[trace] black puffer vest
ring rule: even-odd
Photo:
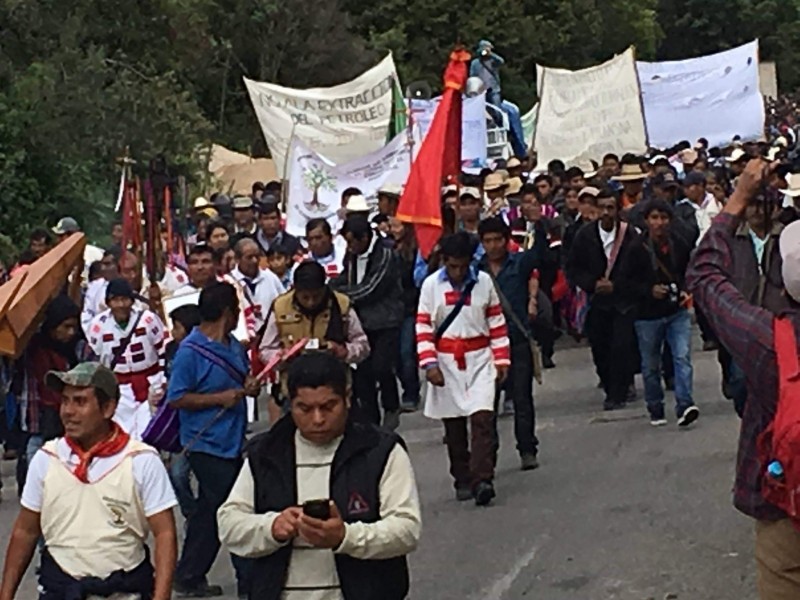
[[[371,425],[348,423],[343,439],[335,454],[331,470],[331,497],[346,523],[360,522],[371,523],[380,521],[380,505],[379,486],[388,457],[396,444],[404,444],[399,436]],[[287,416],[280,420],[273,429],[254,438],[248,446],[248,459],[255,485],[255,513],[262,514],[271,511],[281,512],[288,507],[297,505],[296,466],[294,437],[296,429],[291,417]],[[383,560],[362,560],[337,553],[335,561],[344,600],[402,600],[407,596],[409,589],[409,575],[405,556]],[[253,570],[252,585],[249,596],[250,600],[280,600],[286,579],[292,548],[289,544],[271,555],[255,559]]]

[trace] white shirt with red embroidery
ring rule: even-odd
[[[507,327],[498,295],[490,277],[484,272],[471,273],[469,278],[476,282],[463,307],[444,333],[439,343],[435,342],[435,333],[457,304],[461,296],[463,287],[455,288],[443,268],[426,278],[422,286],[416,322],[416,332],[419,362],[423,370],[439,366],[444,376],[445,387],[428,386],[424,412],[427,417],[439,419],[469,416],[481,410],[493,410],[495,390],[496,366],[508,366],[510,362],[510,349]]]
[[[243,293],[244,300],[243,311],[250,339],[254,339],[263,327],[273,302],[278,296],[284,293],[284,287],[279,278],[272,271],[260,269],[256,277],[251,279],[245,276],[237,267],[231,272],[231,276],[238,282]]]
[[[130,341],[113,369],[115,373],[125,374],[141,372],[157,364],[163,365],[163,359],[165,328],[160,318],[150,310],[144,310],[134,307],[127,324],[123,328],[115,321],[109,308],[94,318],[90,326],[88,339],[91,350],[102,364],[109,366],[113,359],[115,350],[136,325]]]

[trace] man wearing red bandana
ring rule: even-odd
[[[73,598],[127,600],[166,600],[170,599],[177,549],[175,522],[172,511],[176,500],[165,469],[155,449],[133,439],[113,419],[119,398],[119,386],[112,371],[98,363],[81,363],[69,372],[50,371],[45,378],[46,385],[61,395],[60,415],[66,436],[47,442],[31,461],[21,501],[22,507],[14,527],[4,564],[0,600],[12,600],[34,553],[38,539],[43,538],[39,581],[40,600],[68,600]],[[151,530],[154,537],[154,567],[151,562],[146,541]]]

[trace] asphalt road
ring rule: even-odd
[[[731,499],[738,419],[719,391],[719,370],[713,353],[694,353],[695,395],[702,417],[689,431],[677,430],[671,398],[668,394],[670,426],[654,430],[646,419],[642,399],[626,410],[608,414],[599,410],[602,400],[587,347],[575,347],[556,351],[557,369],[547,372],[545,385],[537,388],[536,399],[541,469],[520,473],[513,440],[512,417],[501,417],[501,447],[496,484],[498,498],[490,508],[454,501],[440,425],[417,414],[404,416],[401,431],[409,444],[423,503],[423,540],[411,558],[412,598],[418,600],[745,600],[756,598],[753,556],[753,523],[733,509]],[[18,505],[13,493],[12,462],[2,464],[5,486],[0,512],[0,542],[4,550]],[[231,598],[235,598],[232,567],[227,555],[220,555],[210,576],[211,582],[224,584]],[[37,597],[31,569],[17,598],[32,600]]]

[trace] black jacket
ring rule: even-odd
[[[402,439],[396,434],[369,424],[349,423],[341,443],[336,451],[331,468],[330,494],[345,522],[373,523],[380,520],[379,485],[389,456],[397,444],[403,444]],[[297,504],[296,466],[294,441],[296,428],[290,417],[284,417],[269,431],[254,438],[248,447],[248,459],[255,485],[255,512],[260,515],[270,511],[278,512]],[[383,560],[362,560],[338,553],[334,558],[344,600],[402,600],[408,595],[409,577],[406,559],[402,556]],[[292,546],[288,545],[270,555],[255,559],[251,588],[248,597],[252,600],[280,600],[292,553]],[[357,498],[360,502],[352,503],[351,498]]]
[[[632,310],[635,304],[635,299],[631,293],[631,286],[622,267],[624,261],[633,246],[638,235],[634,227],[628,225],[617,257],[609,277],[614,285],[614,291],[610,294],[594,294],[597,281],[605,276],[608,262],[600,236],[598,222],[583,225],[575,235],[566,263],[566,274],[570,283],[579,287],[591,296],[591,307],[603,309],[615,309],[624,313]]]
[[[375,243],[367,261],[366,272],[360,283],[356,283],[356,271],[357,257],[348,252],[344,258],[342,274],[330,283],[334,289],[348,296],[353,303],[364,329],[368,332],[399,327],[403,321],[404,311],[399,259],[394,251],[379,241]]]
[[[657,284],[676,285],[678,292],[686,290],[685,279],[686,270],[692,254],[693,245],[688,244],[682,235],[673,231],[669,236],[668,247],[660,248],[658,244],[651,241],[647,234],[639,236],[626,256],[622,268],[637,302],[637,319],[646,320],[671,316],[681,308],[680,303],[668,298],[658,300],[653,297],[652,288]]]

